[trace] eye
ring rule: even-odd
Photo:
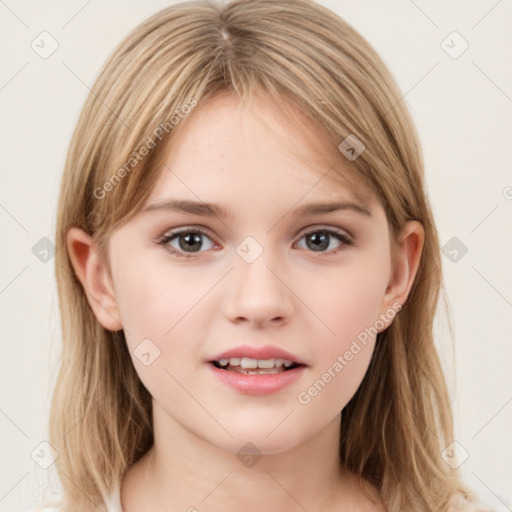
[[[315,229],[301,234],[300,240],[305,239],[306,241],[306,248],[312,249],[313,252],[331,252],[322,249],[329,249],[330,246],[333,239],[337,239],[340,243],[337,248],[334,248],[333,254],[337,253],[343,245],[353,245],[352,239],[346,233],[331,229]]]
[[[210,239],[208,233],[200,228],[188,228],[183,230],[169,232],[162,236],[157,242],[159,244],[165,246],[167,250],[179,257],[190,257],[195,253],[200,252],[200,249],[203,248],[203,243],[201,239],[203,236]],[[177,242],[178,247],[173,246],[171,242]],[[210,247],[205,248],[210,249],[215,245],[212,242]]]
[[[163,246],[171,253],[179,257],[191,258],[194,254],[200,253],[202,248],[211,249],[216,245],[211,239],[208,232],[200,228],[188,228],[177,231],[171,231],[162,236],[156,243]],[[306,239],[306,248],[310,249],[314,252],[331,252],[335,255],[344,245],[354,245],[350,236],[340,231],[325,228],[325,229],[318,228],[300,234],[299,243],[302,239]],[[206,237],[211,242],[205,248],[201,237]],[[333,240],[338,240],[339,244],[334,249],[330,247]],[[171,244],[177,242],[177,247]]]

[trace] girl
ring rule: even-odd
[[[62,361],[51,410],[50,442],[59,454],[56,464],[64,492],[58,511],[292,511],[470,511],[473,498],[443,454],[453,441],[452,418],[446,386],[433,341],[433,322],[442,281],[439,243],[424,185],[422,156],[415,130],[395,82],[372,47],[347,22],[310,0],[240,0],[225,4],[197,1],[170,6],[141,24],[116,49],[92,89],[72,139],[61,189],[58,214],[56,268],[63,329]]]

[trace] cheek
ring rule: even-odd
[[[330,345],[342,349],[346,343],[353,339],[366,329],[374,326],[381,312],[382,302],[389,279],[389,262],[384,256],[378,262],[370,261],[365,257],[357,257],[358,261],[346,265],[326,276],[309,288],[307,304],[320,320],[317,332],[325,340],[331,339]]]
[[[116,298],[124,326],[130,331],[134,331],[139,335],[148,336],[152,335],[159,338],[169,331],[178,320],[185,315],[194,299],[198,301],[198,292],[203,288],[190,273],[180,272],[179,268],[170,273],[169,268],[151,261],[138,265],[135,257],[132,262],[124,268],[120,267],[117,275]]]
[[[119,285],[116,289],[116,297],[125,332],[127,343],[132,355],[142,341],[149,338],[160,350],[158,365],[173,365],[172,359],[195,361],[202,337],[201,333],[206,332],[207,315],[197,313],[204,310],[203,300],[207,299],[205,295],[219,277],[203,273],[186,271],[178,266],[170,271],[169,264],[158,264],[153,261],[151,265],[132,265],[123,272],[119,271],[118,278]],[[133,361],[138,369],[137,361]],[[189,356],[195,354],[195,358]]]
[[[201,309],[200,300],[211,286],[209,280],[194,273],[181,271],[177,268],[171,272],[168,267],[153,264],[139,267],[133,266],[122,274],[118,274],[119,286],[116,290],[118,305],[123,323],[127,345],[136,371],[144,385],[153,396],[165,401],[165,397],[171,397],[185,409],[187,398],[178,382],[184,382],[193,370],[191,364],[199,364],[198,353],[201,347],[202,333],[205,328],[200,322],[206,323],[206,318],[200,319],[196,312]]]
[[[308,389],[304,389],[304,396],[297,399],[304,405],[314,400],[323,403],[332,403],[336,410],[341,410],[356,392],[366,372],[373,353],[377,332],[382,325],[378,322],[382,300],[388,282],[389,272],[388,260],[382,258],[371,265],[362,257],[358,262],[339,269],[327,279],[321,280],[324,286],[316,286],[311,288],[308,305],[320,320],[315,322],[315,338],[318,349],[316,356],[313,378]]]

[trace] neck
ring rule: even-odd
[[[222,512],[240,510],[241,503],[245,512],[255,512],[263,510],[305,510],[309,512],[335,510],[349,510],[349,489],[353,489],[355,477],[342,469],[339,458],[340,414],[312,437],[296,443],[293,448],[283,451],[270,443],[261,449],[241,448],[248,445],[246,440],[235,441],[219,429],[217,435],[226,437],[232,449],[228,450],[208,440],[196,436],[194,432],[175,421],[154,402],[153,416],[155,445],[128,472],[123,482],[121,493],[124,512],[149,509],[155,512],[171,512],[175,510]]]

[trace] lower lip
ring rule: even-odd
[[[208,363],[208,365],[217,377],[223,382],[243,393],[253,395],[266,395],[276,392],[299,379],[305,369],[304,365],[297,367],[293,369],[273,374],[266,374],[258,375],[256,374],[248,375],[232,371],[220,369],[211,363]]]

